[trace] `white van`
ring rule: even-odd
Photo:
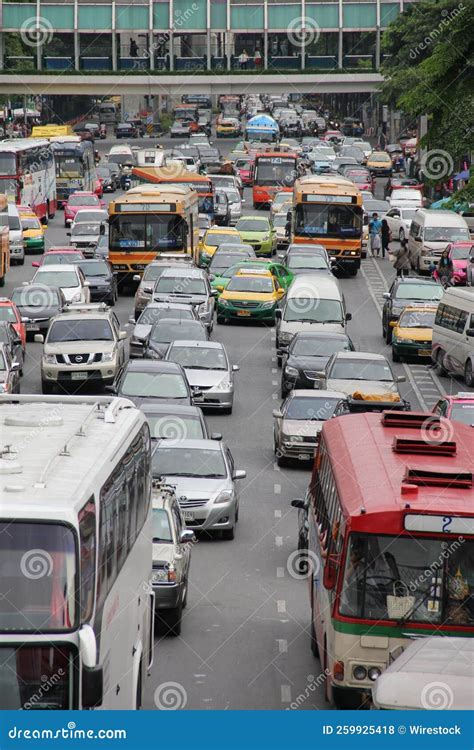
[[[283,301],[281,307],[276,310],[276,334],[277,364],[281,367],[283,357],[292,339],[296,333],[307,331],[345,332],[347,322],[352,318],[351,314],[346,312],[344,298],[339,284],[337,280],[328,276],[316,273],[299,275],[293,280]]]
[[[437,364],[439,373],[443,375],[449,373],[463,376],[467,387],[474,387],[474,288],[451,288],[446,291],[439,304],[433,329],[432,342],[432,361]]]
[[[14,203],[8,203],[8,214],[6,213],[0,215],[0,225],[3,220],[6,226],[7,216],[8,215],[9,238],[10,256],[10,262],[12,263],[23,265],[25,257],[24,244],[24,236],[18,209]]]
[[[443,251],[449,243],[457,241],[470,241],[469,229],[465,219],[454,211],[440,210],[419,209],[412,220],[408,240],[408,246],[412,268],[416,269],[419,273],[428,272],[432,263],[437,264]]]
[[[117,164],[121,166],[126,163],[130,163],[135,165],[135,155],[131,148],[127,143],[122,145],[112,146],[106,157],[107,163],[113,163]]]

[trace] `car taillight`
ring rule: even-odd
[[[168,582],[172,583],[176,582],[177,578],[176,571],[173,569],[169,569],[168,572]]]

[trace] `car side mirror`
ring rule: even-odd
[[[305,509],[306,505],[305,500],[301,498],[296,498],[298,499],[293,499],[291,502],[291,506],[300,509]]]
[[[384,298],[382,299],[389,300],[390,298],[390,293],[388,292],[384,292],[382,296]]]
[[[399,375],[396,377],[396,381],[397,383],[406,382],[406,376],[404,375]]]
[[[35,334],[34,338],[34,342],[37,343],[44,344],[44,336],[41,334]]]
[[[218,441],[222,440],[222,434],[217,432],[213,432],[212,434],[211,432],[211,440],[215,440]]]
[[[247,474],[246,470],[242,470],[238,469],[233,472],[232,478],[235,480],[243,479],[246,478]]]
[[[128,322],[129,324],[134,325],[136,324],[136,320],[134,316],[135,315],[131,315],[130,317],[129,315]]]
[[[37,261],[33,261],[31,265],[36,268],[40,267],[40,263]]]
[[[352,314],[350,313],[346,313],[345,318],[346,321],[351,321],[352,319]]]
[[[136,282],[141,282],[142,278],[139,274],[134,274],[132,278],[133,281]]]
[[[279,418],[283,418],[283,414],[281,410],[276,410],[278,409],[274,410],[273,409],[272,415],[273,413],[273,417],[278,419]]]
[[[275,311],[275,318],[281,320],[282,318],[282,313],[281,309],[278,309],[278,307]]]
[[[21,317],[21,322],[24,323],[28,323],[30,319],[26,317]]]
[[[216,297],[219,296],[219,291],[216,289],[211,289],[211,291],[210,293],[212,297]]]
[[[194,543],[196,541],[196,537],[194,531],[190,529],[184,529],[181,533],[180,538],[180,542],[184,544],[190,543]]]
[[[466,336],[470,337],[474,337],[474,328],[470,328],[466,330]]]
[[[232,365],[232,371],[235,372],[239,371],[240,369],[239,365]]]
[[[118,334],[119,340],[125,340],[127,337],[127,332],[125,331],[119,331],[119,336]]]
[[[87,280],[86,279],[83,283],[83,286],[86,287],[90,287],[90,282]]]
[[[111,385],[106,385],[104,389],[107,393],[114,394],[114,396],[117,392],[117,387],[113,384]]]
[[[18,362],[13,362],[11,366],[11,371],[14,372],[18,372],[20,369],[20,363]]]

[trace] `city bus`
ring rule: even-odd
[[[95,191],[97,179],[93,145],[91,141],[84,141],[78,136],[58,136],[50,138],[52,145],[55,160],[58,207],[63,208],[71,193],[78,191]]]
[[[256,154],[253,173],[253,205],[255,209],[270,204],[274,198],[277,192],[292,192],[294,183],[297,176],[297,155],[293,153],[283,153],[279,151],[270,151]]]
[[[331,259],[335,260],[336,268],[355,276],[360,267],[361,255],[363,220],[362,195],[352,182],[338,175],[309,175],[296,180],[294,186],[292,228],[292,243],[322,244],[326,249]]]
[[[362,413],[337,417],[324,423],[316,454],[306,502],[308,510],[310,575],[311,643],[313,654],[318,655],[326,678],[326,697],[340,708],[356,708],[370,699],[372,686],[380,674],[413,639],[430,635],[474,637],[474,611],[472,604],[474,577],[474,532],[472,427],[431,414],[405,411],[387,411],[382,413]]]
[[[0,193],[0,287],[5,286],[6,275],[10,266],[9,232],[9,222],[8,201],[6,196]]]
[[[182,253],[190,255],[197,261],[199,239],[198,198],[195,191],[184,185],[145,185],[133,188],[121,197],[109,202],[109,259],[118,275],[121,282],[133,279],[129,276],[141,275],[146,266],[159,255]]]
[[[29,205],[43,223],[48,224],[48,219],[54,217],[57,205],[55,163],[52,147],[48,140],[42,139],[27,138],[0,142],[0,193],[4,194],[10,202],[20,205]]]
[[[184,185],[190,187],[196,191],[198,195],[198,203],[199,213],[206,214],[212,219],[214,219],[214,191],[211,179],[208,175],[202,175],[191,172],[181,162],[175,161],[172,165],[159,168],[149,167],[134,167],[132,170],[132,186],[147,184],[151,183],[156,184],[169,184]]]
[[[0,513],[0,562],[3,595],[0,602],[0,692],[3,710],[139,709],[147,676],[153,657],[154,597],[150,583],[152,558],[151,459],[149,427],[141,411],[128,400],[106,397],[19,395],[0,395],[3,439],[8,447],[3,449]]]

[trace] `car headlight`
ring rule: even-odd
[[[276,302],[277,301],[267,301],[269,302],[265,302],[261,303],[261,308],[264,309],[269,309],[275,306]]]
[[[55,365],[56,363],[56,355],[54,354],[45,354],[43,357],[43,362],[47,365]]]
[[[140,289],[139,292],[140,295],[151,295],[153,291],[152,287],[145,286]]]
[[[292,335],[291,333],[283,332],[279,332],[278,336],[280,343],[290,343],[292,339]]]
[[[232,383],[228,378],[224,378],[224,379],[215,385],[211,388],[208,390],[215,391],[228,391],[232,389]]]
[[[102,355],[102,361],[104,362],[108,362],[112,361],[115,357],[115,352],[113,351],[109,352],[104,352]]]
[[[218,306],[221,306],[226,307],[230,305],[230,303],[227,299],[223,299],[221,296],[218,300]]]
[[[270,239],[270,235],[267,234],[265,235],[261,238],[262,243],[263,242],[265,242],[269,240]]]
[[[201,251],[201,257],[204,258],[209,258],[211,257],[211,253],[207,252],[209,251]]]
[[[285,433],[282,437],[285,442],[288,443],[303,442],[303,436],[299,435],[285,435]]]
[[[289,366],[285,367],[285,375],[286,375],[293,378],[297,378],[299,373],[297,369],[293,367]]]
[[[214,504],[220,504],[230,502],[233,498],[233,491],[223,491],[218,494],[214,500]]]

